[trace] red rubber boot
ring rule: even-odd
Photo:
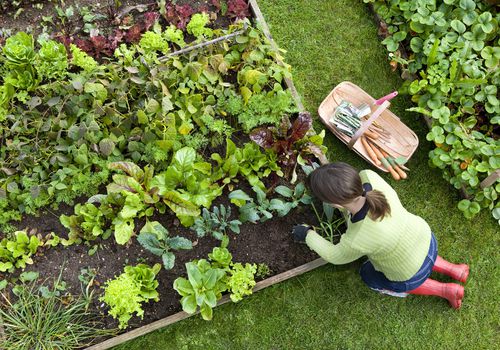
[[[458,281],[465,283],[469,274],[469,266],[465,264],[454,264],[447,261],[438,255],[432,271],[434,271],[449,276]]]
[[[429,295],[438,296],[447,299],[453,308],[458,309],[461,307],[462,300],[464,296],[464,289],[461,285],[454,283],[442,283],[432,279],[428,278],[422,285],[415,289],[407,292],[410,294],[423,295]]]

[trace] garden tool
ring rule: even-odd
[[[384,101],[388,101],[392,99],[398,95],[398,92],[396,91],[393,92],[387,95],[382,97],[374,102],[375,105],[381,105]]]
[[[395,170],[377,147],[372,143],[368,142],[369,146],[370,146],[377,157],[381,162],[384,167],[388,170],[392,177],[396,180],[400,180],[401,178],[400,174]]]
[[[407,178],[407,174],[401,169],[394,159],[394,158],[389,156],[384,150],[380,149],[380,150],[382,154],[389,163],[399,175],[401,179],[405,179]]]
[[[452,307],[456,309],[460,308],[464,294],[464,289],[461,285],[454,283],[442,283],[432,279],[428,278],[424,283],[417,288],[408,292],[409,294],[422,295],[429,295],[438,296],[447,299]]]

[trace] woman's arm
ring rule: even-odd
[[[354,261],[366,254],[352,248],[347,242],[347,240],[342,236],[339,243],[335,245],[318,234],[314,230],[309,230],[305,240],[306,244],[322,258],[332,264],[345,264]]]

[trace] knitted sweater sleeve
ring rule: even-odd
[[[333,244],[312,230],[309,230],[306,239],[306,244],[322,258],[332,264],[345,264],[356,260],[365,254],[362,252],[351,247],[345,235],[342,236],[338,244]]]

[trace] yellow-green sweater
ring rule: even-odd
[[[339,243],[334,245],[312,230],[308,231],[306,238],[307,245],[327,261],[334,264],[343,264],[351,262],[366,255],[372,263],[376,270],[382,272],[390,281],[406,281],[417,273],[424,261],[429,249],[431,237],[431,229],[425,220],[420,217],[410,213],[402,206],[396,192],[376,173],[370,170],[364,170],[359,173],[363,183],[368,183],[375,189],[384,193],[391,208],[391,214],[380,221],[372,221],[368,215],[363,219],[353,223],[351,218],[347,219],[348,230],[342,235]]]

